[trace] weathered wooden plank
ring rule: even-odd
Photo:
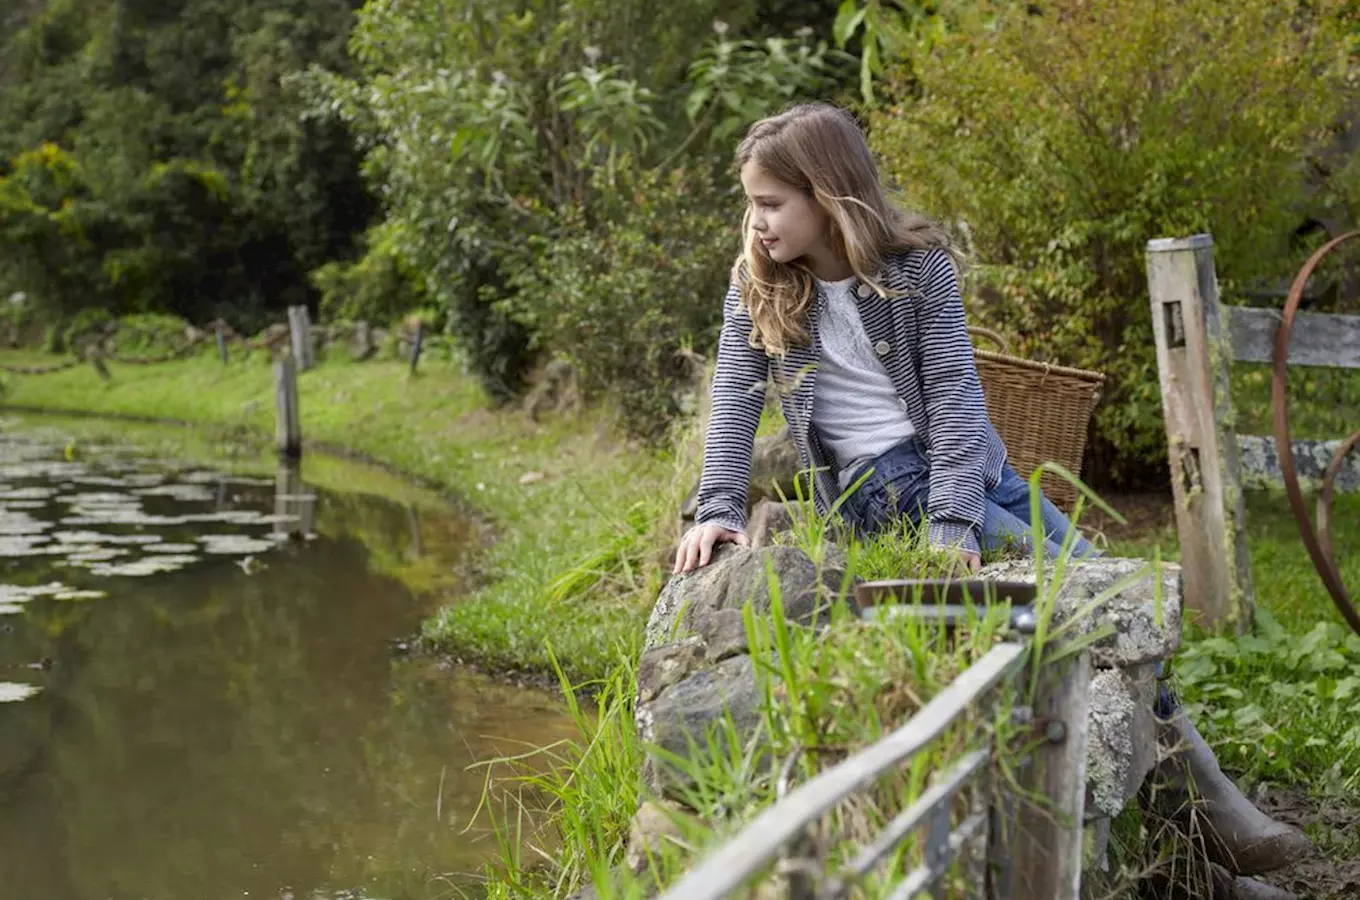
[[[888,894],[885,900],[913,900],[930,887],[947,870],[948,866],[965,846],[986,828],[986,810],[980,810],[971,814],[952,832],[948,835],[946,851],[938,863],[922,865],[911,872]],[[932,897],[941,895],[935,890],[931,890]]]
[[[300,419],[297,386],[297,363],[290,357],[284,357],[274,363],[276,403],[276,442],[279,453],[286,458],[295,460],[301,458],[302,450]]]
[[[1283,485],[1283,478],[1274,436],[1238,435],[1237,440],[1242,467],[1242,483],[1244,488],[1255,489]],[[1342,440],[1291,440],[1294,463],[1301,486],[1311,490],[1320,489],[1323,477]],[[1352,452],[1344,460],[1334,480],[1334,490],[1340,492],[1360,491],[1360,452]]]
[[[1034,900],[1075,900],[1079,899],[1083,850],[1089,693],[1092,671],[1089,653],[1084,651],[1068,662],[1044,669],[1040,676],[1040,687],[1034,706],[1037,737],[1045,735],[1049,726],[1060,723],[1062,733],[1058,740],[1045,739],[1034,752],[1032,763],[1023,776],[1027,787],[1051,799],[1052,808],[1023,807],[1013,843],[1014,896]]]
[[[1350,368],[1360,368],[1360,315],[1342,315],[1299,312],[1296,316],[1291,329],[1288,361],[1290,365]],[[1225,306],[1233,357],[1236,361],[1267,363],[1273,362],[1278,328],[1282,317],[1279,309]]]
[[[1150,240],[1147,263],[1155,342],[1166,427],[1187,601],[1199,614],[1203,626],[1241,631],[1250,626],[1253,598],[1251,577],[1244,532],[1245,514],[1239,480],[1237,445],[1229,426],[1232,407],[1228,374],[1231,360],[1221,321],[1211,235],[1199,235],[1186,239]]]
[[[873,784],[885,772],[903,763],[940,735],[968,707],[1019,667],[1027,653],[1026,645],[1016,643],[999,644],[961,674],[906,723],[876,743],[861,750],[797,788],[755,817],[738,835],[711,854],[662,894],[660,900],[718,900],[741,885],[746,879],[774,860],[781,848],[800,833],[808,823],[825,814],[846,797]]]
[[[308,491],[296,462],[287,460],[280,464],[276,476],[275,515],[278,520],[274,526],[274,534],[303,539],[313,533],[316,495]]]
[[[846,874],[854,878],[862,877],[885,856],[897,848],[904,838],[920,825],[931,812],[942,806],[947,809],[955,792],[991,759],[989,748],[967,754],[923,792],[915,802],[892,819],[880,834],[845,867]]]
[[[292,352],[300,371],[308,371],[314,366],[315,339],[310,321],[309,311],[305,305],[289,306],[288,313]]]

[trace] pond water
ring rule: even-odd
[[[242,475],[170,460],[119,444],[76,442],[59,429],[0,420],[0,895],[9,900],[208,900],[249,897],[289,900],[476,896],[473,874],[496,846],[477,810],[486,772],[474,764],[570,735],[562,708],[547,694],[507,687],[442,663],[394,654],[394,642],[415,632],[430,609],[429,585],[447,586],[478,537],[474,525],[437,505],[313,489],[293,473]]]

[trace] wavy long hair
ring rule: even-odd
[[[858,279],[891,296],[877,279],[886,255],[895,251],[941,247],[949,251],[957,266],[959,258],[943,228],[928,219],[902,211],[893,203],[883,185],[863,133],[849,112],[828,103],[800,104],[752,125],[737,149],[736,160],[739,169],[751,161],[771,177],[806,193],[827,213],[827,242],[849,265]],[[812,272],[799,259],[786,264],[773,261],[760,245],[751,226],[752,210],[748,203],[742,222],[743,247],[732,272],[739,286],[742,302],[755,324],[749,342],[771,355],[784,355],[792,346],[806,345],[810,338],[808,317],[817,288]]]

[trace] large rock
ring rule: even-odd
[[[745,745],[753,736],[760,717],[761,696],[749,650],[743,611],[748,602],[757,618],[768,617],[771,607],[771,574],[777,581],[786,619],[799,624],[814,624],[838,595],[846,564],[844,551],[832,548],[821,566],[794,547],[742,548],[732,544],[719,544],[709,565],[672,579],[661,592],[647,625],[645,646],[637,672],[636,722],[641,739],[678,757],[688,757],[695,746],[707,748],[712,739],[724,744],[733,737]],[[649,786],[660,795],[681,799],[689,780],[681,770],[664,761],[665,754],[650,754],[644,773]],[[715,728],[726,712],[735,728]]]
[[[795,528],[797,520],[792,503],[763,499],[756,504],[750,516],[747,533],[753,549],[760,549],[772,545],[776,537]]]
[[[797,452],[787,425],[773,435],[759,438],[754,442],[748,501],[748,505],[754,504],[763,498],[778,499],[781,492],[786,499],[795,499],[794,479],[799,469]]]
[[[740,626],[742,606],[749,600],[758,615],[770,610],[770,573],[777,579],[786,618],[804,625],[811,622],[819,609],[825,609],[835,597],[844,575],[845,557],[843,551],[832,550],[820,570],[802,551],[791,547],[769,547],[754,551],[728,543],[717,545],[709,565],[671,579],[660,594],[646,626],[645,649],[695,636],[703,640],[707,657],[717,658],[746,649],[743,630],[739,648],[732,645]]]
[[[1092,662],[1098,668],[1129,667],[1169,659],[1179,647],[1182,609],[1182,583],[1180,566],[1169,562],[1162,565],[1161,598],[1156,597],[1157,581],[1151,576],[1141,578],[1095,608],[1088,609],[1094,599],[1147,565],[1147,560],[1112,558],[1069,561],[1054,604],[1053,625],[1061,624],[1077,614],[1086,618],[1083,631],[1105,624],[1113,625],[1114,633],[1091,646]],[[1035,582],[1033,561],[1006,561],[986,566],[977,577],[1002,581]]]
[[[756,506],[760,501],[768,499],[779,501],[781,491],[785,499],[793,500],[797,497],[794,485],[799,468],[797,453],[787,425],[774,434],[757,438],[754,442],[747,501],[748,511]],[[697,511],[698,484],[696,483],[681,507],[681,519],[685,522],[693,522]],[[804,491],[804,497],[811,496]]]
[[[684,814],[672,805],[645,800],[640,806],[630,823],[628,844],[625,857],[625,865],[636,875],[646,870],[652,858],[661,856],[669,845],[681,843],[682,834],[676,820]]]
[[[367,360],[376,354],[379,348],[378,342],[375,338],[374,331],[366,321],[359,321],[356,325],[352,336],[350,340],[349,353],[352,359],[356,361]]]
[[[745,745],[754,735],[761,716],[761,697],[751,657],[745,654],[729,658],[676,682],[649,703],[638,704],[635,722],[642,740],[680,758],[689,758],[696,747],[706,749],[712,745],[725,755],[730,737]],[[692,781],[684,771],[654,753],[649,756],[644,768],[644,777],[649,787],[659,794],[680,799]],[[724,716],[729,716],[733,727],[730,732],[719,723]]]
[[[1145,778],[1157,763],[1156,722],[1152,708],[1158,691],[1154,665],[1146,665],[1125,669],[1107,669],[1096,672],[1089,687],[1087,763],[1087,816],[1116,817],[1137,793]]]

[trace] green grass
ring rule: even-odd
[[[1241,637],[1210,636],[1191,625],[1172,669],[1188,710],[1228,771],[1247,789],[1265,783],[1305,791],[1318,805],[1360,806],[1360,637],[1350,632],[1331,601],[1304,548],[1282,491],[1247,494],[1247,534],[1258,613],[1254,633]],[[1355,598],[1360,588],[1360,494],[1337,494],[1332,507],[1333,541],[1342,578]],[[1306,829],[1326,858],[1349,859],[1360,857],[1360,835],[1340,833],[1324,824],[1325,818]],[[1118,544],[1114,549],[1124,554],[1145,553],[1155,541],[1174,559],[1178,557],[1174,528],[1141,540]]]
[[[1295,439],[1341,439],[1360,424],[1360,370],[1330,369],[1297,366],[1289,369],[1288,390],[1291,436]],[[1231,388],[1236,417],[1236,429],[1241,434],[1273,435],[1272,368],[1269,364],[1237,363],[1231,369]]]
[[[544,749],[550,765],[530,756],[506,764],[526,770],[518,778],[522,790],[500,794],[502,862],[488,872],[488,898],[569,896],[585,885],[594,885],[601,898],[641,898],[654,895],[656,884],[670,884],[708,850],[730,837],[785,790],[782,783],[799,784],[898,727],[991,647],[1004,630],[1006,617],[1002,609],[978,610],[972,626],[951,640],[937,624],[901,616],[860,623],[837,598],[831,598],[831,627],[821,632],[787,622],[780,604],[777,580],[772,574],[770,615],[757,615],[746,607],[746,626],[761,701],[757,741],[749,743],[728,714],[719,715],[687,756],[676,756],[642,744],[633,722],[634,670],[626,665],[616,670],[591,715],[578,715],[582,738]],[[929,785],[929,776],[983,742],[996,729],[1001,748],[994,777],[1010,779],[1013,760],[1009,711],[1014,694],[1004,690],[995,708],[966,715],[898,771],[889,772],[826,816],[816,827],[815,841],[830,847],[832,864],[841,864]],[[651,800],[673,823],[675,834],[645,849],[633,848],[636,872],[623,867],[629,821],[641,800]],[[660,764],[682,774],[684,808],[650,796],[639,780],[639,767],[650,750]],[[860,897],[885,897],[892,874],[921,860],[921,841],[910,838],[879,874],[867,877]],[[523,822],[546,820],[555,822],[554,852],[544,857],[523,852]],[[928,569],[935,556],[922,548],[914,568]],[[868,555],[855,551],[851,558],[868,560]]]
[[[574,679],[604,676],[623,653],[637,646],[654,586],[640,579],[657,578],[662,566],[648,561],[648,554],[674,537],[650,533],[678,504],[677,491],[690,487],[678,479],[676,460],[624,442],[605,414],[594,411],[535,422],[515,411],[495,411],[474,381],[447,363],[431,360],[416,379],[397,361],[328,361],[299,378],[303,437],[349,450],[443,487],[487,520],[493,539],[477,565],[478,586],[469,597],[455,599],[428,622],[424,634],[435,645],[493,668],[550,671],[549,645]],[[223,442],[267,442],[273,434],[272,370],[262,354],[225,366],[207,353],[187,360],[145,367],[110,364],[113,380],[105,384],[89,366],[42,376],[4,375],[4,404],[50,410],[173,419],[204,426],[203,433]],[[597,571],[574,591],[559,591],[550,602],[548,589],[562,574],[583,567]],[[0,354],[0,364],[34,365],[54,358],[31,353]],[[609,558],[589,560],[591,549],[616,547]],[[528,472],[541,474],[541,479],[520,481]]]
[[[697,441],[689,437],[680,456],[651,452],[624,442],[607,416],[595,411],[536,424],[514,411],[494,410],[472,380],[446,363],[430,362],[421,376],[412,380],[401,363],[329,361],[300,379],[304,434],[415,475],[456,495],[494,537],[477,565],[478,587],[452,600],[426,624],[426,636],[438,646],[493,667],[549,672],[558,659],[567,685],[598,678],[605,686],[581,744],[554,748],[552,777],[525,784],[534,802],[546,802],[564,824],[562,854],[546,869],[527,859],[500,873],[559,895],[566,885],[607,881],[603,871],[617,862],[638,792],[636,765],[641,751],[625,708],[632,695],[629,671],[617,665],[635,657],[645,616],[665,576],[664,557],[676,537],[669,522],[697,472]],[[1359,796],[1360,746],[1360,639],[1348,638],[1301,546],[1281,495],[1248,496],[1248,536],[1261,619],[1257,634],[1243,639],[1210,638],[1191,629],[1175,667],[1186,702],[1229,770],[1250,783],[1266,780],[1353,802]],[[88,366],[50,376],[4,376],[6,403],[47,409],[176,419],[207,427],[189,430],[195,439],[239,449],[241,459],[267,460],[273,423],[271,370],[262,357],[224,367],[207,354],[180,362],[144,368],[112,364],[113,381],[105,385]],[[881,669],[909,658],[884,652],[883,634],[861,631],[834,641],[815,641],[794,630],[770,659],[796,659],[803,703],[767,712],[767,728],[789,742],[854,726],[844,743],[871,739],[892,717],[839,721],[836,709],[872,707],[871,697],[834,694],[907,679],[927,692],[934,676]],[[695,782],[708,788],[694,802],[721,805],[725,815],[705,825],[685,824],[689,846],[700,846],[736,825],[735,810],[752,810],[772,796],[767,770],[751,768],[747,759],[709,755]],[[940,564],[905,532],[852,547],[852,563],[866,578],[929,574]],[[1337,499],[1332,518],[1344,581],[1360,591],[1360,496]],[[1120,555],[1151,555],[1157,546],[1176,559],[1176,535],[1172,528],[1111,546]],[[1315,834],[1325,852],[1339,857],[1360,852],[1355,838]],[[1299,419],[1320,436],[1336,434],[1331,410],[1314,415],[1306,403]],[[795,542],[815,552],[827,534],[810,521]],[[37,353],[0,354],[0,362],[36,365],[52,360]],[[1239,398],[1249,400],[1263,388],[1259,376],[1242,383]],[[762,434],[779,427],[773,413],[762,420]],[[689,854],[656,863],[673,871]],[[1261,424],[1257,404],[1243,420]],[[893,646],[920,639],[899,633]],[[507,846],[522,847],[507,831]],[[398,491],[395,482],[373,490]]]

